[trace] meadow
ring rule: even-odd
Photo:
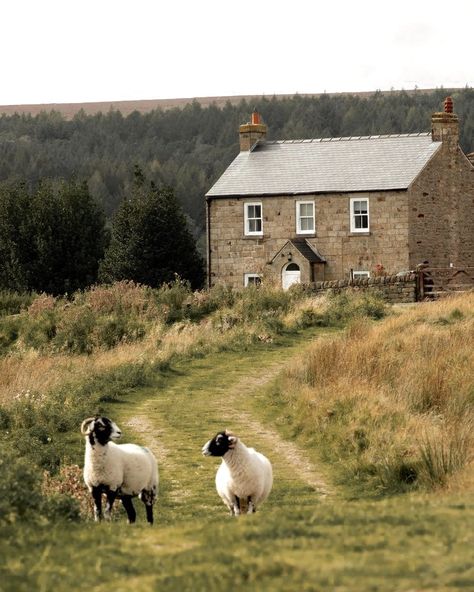
[[[266,287],[238,293],[222,289],[195,294],[178,281],[157,291],[130,283],[96,287],[66,300],[40,295],[0,294],[0,557],[0,588],[5,591],[40,590],[226,590],[428,590],[474,590],[472,558],[474,506],[473,436],[474,368],[474,293],[416,305],[390,307],[377,297],[354,293],[321,298],[301,289],[282,292]],[[146,526],[142,504],[135,501],[139,520],[131,527],[118,503],[111,523],[94,524],[81,475],[83,441],[78,428],[83,417],[104,412],[121,426],[125,440],[150,445],[159,460],[161,481],[154,528]],[[276,480],[270,498],[257,514],[232,520],[216,494],[213,481],[218,461],[201,456],[201,447],[216,431],[228,427],[272,460]]]

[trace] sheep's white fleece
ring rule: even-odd
[[[233,449],[228,450],[222,458],[222,462],[216,474],[216,489],[223,502],[231,509],[235,502],[235,495],[245,501],[250,495],[255,508],[266,500],[269,494],[273,483],[272,467],[270,462],[265,456],[254,449],[247,447],[238,439]]]
[[[86,447],[84,471],[84,479],[89,490],[100,485],[109,486],[111,490],[115,491],[119,490],[121,494],[135,496],[140,494],[142,490],[152,491],[156,494],[159,480],[157,463],[155,457],[148,448],[129,443],[118,445],[111,441],[104,446],[97,443],[92,447],[86,438]]]

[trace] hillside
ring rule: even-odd
[[[66,119],[72,119],[78,112],[82,111],[89,116],[99,113],[106,113],[110,111],[119,111],[122,115],[127,116],[133,112],[147,113],[155,109],[169,110],[175,108],[181,108],[195,101],[203,107],[214,105],[219,108],[223,108],[228,103],[235,105],[242,101],[251,102],[262,99],[265,95],[234,95],[230,96],[199,97],[187,98],[162,99],[140,100],[94,102],[72,103],[58,103],[11,105],[0,105],[0,115],[29,114],[35,116],[42,112],[56,111]],[[374,96],[375,92],[368,92],[324,93],[328,96],[351,95],[363,98]],[[410,95],[414,93],[423,94],[432,93],[435,89],[419,89],[405,91]],[[323,93],[315,93],[313,94],[299,94],[298,96],[305,98],[319,98]],[[295,95],[275,95],[278,100],[290,98]],[[445,92],[452,92],[458,89],[446,89]],[[390,91],[391,94],[396,94],[402,91]]]

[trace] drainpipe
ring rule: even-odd
[[[210,209],[211,201],[209,198],[206,202],[206,213],[207,247],[207,277],[208,289],[212,288],[211,287],[211,254],[210,231]]]

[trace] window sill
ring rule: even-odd
[[[347,235],[351,237],[364,236],[371,236],[372,233],[370,231],[366,231],[356,232],[352,231]]]

